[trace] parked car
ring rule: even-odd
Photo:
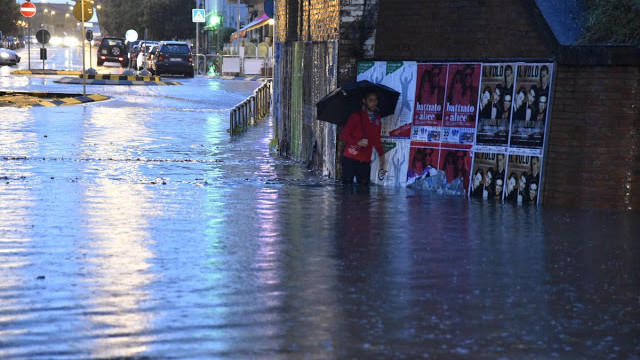
[[[123,39],[119,38],[106,37],[102,39],[102,40],[97,53],[97,65],[102,66],[106,62],[116,62],[120,63],[121,67],[127,67],[129,63],[129,60],[126,46]]]
[[[127,56],[129,60],[129,61],[130,66],[133,60],[132,53],[132,52],[135,47],[138,46],[141,41],[142,40],[136,40],[134,41],[129,41],[125,42],[127,50]]]
[[[19,43],[18,39],[12,36],[6,36],[2,42],[2,47],[12,50],[20,48],[19,47]]]
[[[136,69],[141,70],[144,68],[148,69],[149,68],[150,52],[154,45],[158,45],[158,41],[147,41],[140,42],[140,49],[137,55],[136,64]]]
[[[162,41],[157,44],[157,46],[153,52],[149,62],[149,69],[154,75],[167,74],[181,74],[187,77],[193,77],[194,73],[193,56],[188,43],[179,41]]]
[[[9,49],[1,48],[0,49],[0,65],[16,65],[21,59],[15,51]]]
[[[135,45],[130,49],[129,53],[130,65],[131,68],[136,69],[138,68],[137,62],[137,58],[138,54],[140,51],[140,47],[139,45]]]

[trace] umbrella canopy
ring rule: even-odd
[[[375,91],[378,96],[378,110],[381,117],[385,117],[394,113],[400,93],[393,89],[384,85],[376,84],[366,80],[363,80],[346,84],[328,94],[316,104],[318,120],[325,121],[339,125],[343,125],[346,121],[349,115],[362,107],[362,98],[365,93],[371,90]]]

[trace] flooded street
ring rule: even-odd
[[[228,133],[230,109],[251,94],[259,82],[219,80],[196,75],[196,79],[168,78],[183,83],[175,86],[89,86],[87,92],[110,96],[110,100],[80,105],[24,109],[4,107],[0,116],[0,359],[567,359],[640,359],[640,214],[545,207],[539,208],[490,204],[408,188],[346,187],[314,174],[302,165],[270,154],[269,144],[274,135],[270,118],[233,140]],[[82,85],[54,84],[55,77],[30,77],[7,74],[16,68],[0,67],[0,89],[82,93]]]

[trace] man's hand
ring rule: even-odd
[[[379,157],[380,161],[380,169],[385,169],[385,157],[383,156],[381,156]]]
[[[363,147],[367,147],[368,145],[368,139],[364,138],[360,140],[359,140],[357,144],[358,146]]]

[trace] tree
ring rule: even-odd
[[[158,40],[185,39],[189,39],[195,37],[195,27],[191,17],[191,11],[195,6],[194,0],[144,0],[144,21],[147,25],[151,37]]]
[[[188,39],[195,36],[195,27],[191,19],[191,11],[195,6],[195,0],[144,0],[140,1],[120,0],[101,0],[102,9],[99,18],[100,24],[106,35],[123,37],[127,30],[133,29],[143,36],[144,30],[148,29],[148,38],[158,40],[181,39]]]
[[[0,30],[4,36],[9,35],[18,35],[18,30],[17,21],[22,20],[22,16],[20,13],[20,7],[15,0],[0,0],[0,9],[3,9],[0,12]]]
[[[587,14],[586,18],[585,31],[579,42],[585,44],[621,44],[636,45],[640,44],[640,26],[638,26],[638,20],[640,17],[640,0],[609,0],[605,1],[587,0],[586,2]]]
[[[138,1],[120,0],[101,0],[101,6],[102,8],[99,15],[99,22],[102,30],[105,36],[123,37],[127,30],[132,29],[136,30],[139,34],[143,33],[145,25],[142,21],[143,15],[143,9]]]

